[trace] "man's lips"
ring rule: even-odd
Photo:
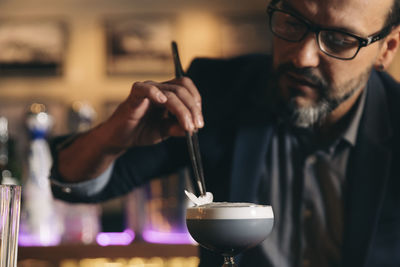
[[[297,84],[312,87],[318,87],[317,84],[316,84],[309,79],[303,76],[295,74],[289,73],[288,72],[285,76],[292,82]]]
[[[297,75],[298,74],[287,73],[281,78],[283,78],[283,82],[287,84],[287,85],[291,90],[295,90],[298,94],[307,94],[312,93],[318,90],[318,85],[317,85],[308,79],[303,76]]]

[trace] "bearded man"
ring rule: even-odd
[[[195,59],[185,77],[161,83],[151,81],[134,83],[128,98],[121,103],[111,117],[87,133],[64,142],[59,141],[53,146],[55,162],[52,172],[53,193],[59,198],[70,201],[97,202],[124,194],[155,177],[175,171],[191,164],[184,139],[185,132],[199,130],[199,135],[207,187],[214,195],[216,201],[245,201],[272,205],[275,216],[274,231],[262,244],[241,254],[238,258],[239,266],[309,267],[344,266],[353,267],[400,266],[400,95],[399,85],[384,71],[392,61],[399,46],[400,36],[400,5],[398,0],[272,0],[267,9],[270,28],[273,34],[273,56],[254,55],[222,60],[214,59]],[[201,266],[221,266],[222,258],[201,248]],[[174,115],[176,119],[164,116],[165,110]]]

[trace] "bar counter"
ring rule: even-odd
[[[198,249],[196,245],[186,245],[154,244],[142,242],[134,242],[130,245],[126,246],[112,246],[86,245],[76,244],[78,245],[62,245],[51,247],[19,247],[18,256],[18,267],[26,267],[30,266],[41,267],[97,267],[108,266],[123,267],[127,266],[132,267],[143,267],[147,266],[158,267],[195,267],[198,263]]]

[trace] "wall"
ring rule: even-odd
[[[255,12],[263,13],[267,4],[265,0],[145,0],[34,0],[0,0],[0,17],[11,18],[31,18],[54,17],[63,19],[67,22],[68,30],[68,44],[65,57],[64,74],[59,77],[0,77],[0,99],[30,99],[39,101],[43,98],[57,99],[67,104],[77,100],[89,101],[102,116],[104,101],[124,99],[128,94],[132,83],[137,80],[162,80],[171,78],[173,74],[167,75],[146,75],[110,76],[105,73],[105,58],[106,52],[104,30],[103,24],[105,17],[115,15],[155,14],[159,12],[176,14],[177,26],[175,39],[179,42],[182,64],[186,68],[193,57],[200,56],[218,56],[222,53],[217,41],[218,15],[224,13],[234,14],[238,13]]]

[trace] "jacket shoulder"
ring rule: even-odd
[[[260,99],[267,89],[267,83],[271,70],[271,56],[262,54],[252,54],[226,59],[198,58],[194,60],[188,70],[187,74],[193,81],[197,87],[202,97],[204,115],[208,121],[218,121],[237,118],[244,110],[254,109],[255,104],[255,99]]]
[[[250,54],[227,59],[205,58],[197,58],[193,60],[187,72],[189,77],[199,84],[203,84],[205,82],[211,83],[217,81],[235,81],[252,76],[268,72],[271,64],[271,58],[269,55],[259,54]]]
[[[388,105],[392,122],[393,122],[393,126],[398,127],[400,123],[400,83],[393,78],[392,76],[385,72],[379,72],[378,75],[384,86],[387,96]]]

